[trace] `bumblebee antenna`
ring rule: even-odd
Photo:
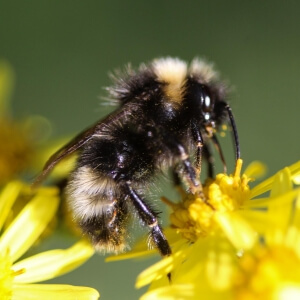
[[[228,104],[224,102],[225,108],[227,111],[229,118],[231,126],[233,132],[233,136],[235,145],[235,152],[236,160],[240,159],[240,147],[238,135],[237,129],[233,114],[231,108]]]

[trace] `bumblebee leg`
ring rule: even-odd
[[[178,143],[177,147],[179,151],[181,160],[184,168],[184,176],[188,183],[189,183],[191,192],[194,193],[198,191],[202,191],[202,186],[200,182],[197,178],[198,177],[194,167],[190,160],[189,156],[182,145]]]
[[[119,253],[124,251],[127,247],[126,238],[127,226],[129,218],[128,211],[128,203],[122,199],[112,199],[111,203],[107,203],[102,205],[98,214],[92,214],[77,220],[83,233],[89,237],[96,250],[102,252],[106,252]],[[98,194],[94,198],[90,198],[91,203],[95,202],[102,196]]]
[[[199,177],[201,173],[202,159],[202,155],[204,155],[208,163],[208,175],[209,177],[213,177],[213,166],[214,160],[211,152],[208,145],[207,144],[203,142],[203,139],[200,131],[198,126],[194,123],[192,123],[192,135],[197,147],[196,152],[196,172],[198,177]],[[224,173],[227,173],[227,168],[224,156],[221,147],[217,138],[215,134],[213,134],[211,138],[213,143],[217,150],[220,156],[223,166]]]
[[[178,174],[175,170],[172,170],[172,179],[173,183],[176,188],[181,186],[181,182],[180,178]]]
[[[169,149],[172,151],[174,156],[179,158],[183,166],[183,178],[189,186],[192,193],[200,192],[202,191],[202,187],[200,181],[198,180],[196,172],[194,167],[190,160],[190,158],[184,146],[173,137],[171,136],[164,136],[165,143],[169,145]]]
[[[171,253],[171,249],[167,240],[163,233],[161,228],[158,223],[158,213],[154,212],[144,201],[132,188],[128,182],[126,185],[127,193],[140,218],[150,229],[150,234],[153,241],[162,256],[169,256]]]
[[[196,165],[195,163],[197,177],[199,178],[201,173],[202,159],[202,150],[204,145],[202,136],[198,126],[193,122],[192,125],[192,135],[194,140],[196,144]]]

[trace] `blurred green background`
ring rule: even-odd
[[[110,84],[107,73],[130,62],[135,66],[160,56],[177,56],[188,61],[197,56],[204,57],[215,63],[223,78],[229,80],[235,90],[230,100],[239,130],[242,156],[246,165],[254,160],[260,160],[268,164],[269,174],[298,160],[300,152],[299,126],[300,94],[300,2],[294,1],[181,1],[80,1],[76,0],[54,1],[0,1],[0,58],[8,60],[14,68],[17,78],[12,105],[15,116],[20,117],[32,114],[43,115],[52,122],[56,137],[76,133],[109,112],[113,108],[100,106],[100,97],[105,95],[104,87]],[[92,286],[100,291],[102,299],[137,299],[142,291],[136,291],[133,287],[137,274],[152,261],[136,262],[103,263],[103,256],[94,256],[87,264],[70,274],[53,281],[57,282]],[[231,172],[233,159],[231,140],[221,139]],[[43,247],[67,243],[63,237],[58,236]]]

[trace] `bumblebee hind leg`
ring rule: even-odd
[[[85,219],[81,220],[79,224],[84,234],[87,234],[91,241],[97,251],[107,253],[120,253],[124,251],[127,247],[126,240],[126,231],[128,219],[128,210],[125,201],[118,200],[113,203],[108,207],[103,208],[102,214]]]
[[[145,202],[134,190],[128,182],[125,186],[126,192],[128,195],[130,200],[138,214],[140,218],[150,229],[150,236],[154,244],[157,248],[162,256],[169,256],[171,253],[171,249],[167,240],[161,228],[158,223],[158,213],[153,211],[149,205],[145,203]]]

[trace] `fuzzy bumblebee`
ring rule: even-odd
[[[158,214],[146,199],[145,192],[148,186],[160,172],[171,168],[175,185],[180,184],[182,180],[193,193],[201,191],[199,177],[203,156],[208,163],[210,176],[212,172],[212,156],[209,145],[210,140],[217,147],[223,161],[224,161],[215,133],[223,123],[228,122],[232,128],[235,144],[236,160],[240,157],[239,143],[236,126],[231,109],[227,102],[227,87],[218,77],[212,66],[196,58],[189,66],[179,59],[168,57],[154,60],[148,65],[141,65],[137,71],[128,68],[124,74],[114,78],[114,86],[108,88],[112,101],[118,103],[119,108],[107,117],[81,133],[51,157],[36,182],[41,181],[55,166],[61,160],[72,153],[78,151],[77,165],[71,174],[66,189],[70,206],[83,232],[88,235],[98,251],[120,253],[126,248],[128,218],[133,210],[150,232],[150,240],[164,257],[171,254],[171,249],[159,224]]]

